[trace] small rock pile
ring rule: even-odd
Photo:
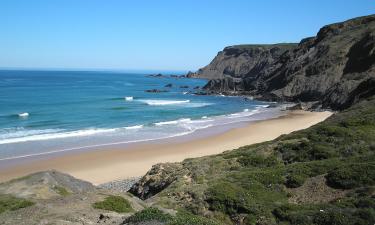
[[[127,192],[135,183],[139,181],[141,177],[132,177],[134,178],[130,178],[121,180],[117,180],[102,184],[101,183],[98,187],[109,190],[111,190],[119,192]]]

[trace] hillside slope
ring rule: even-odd
[[[344,22],[323,26],[315,37],[303,39],[297,46],[292,44],[286,45],[247,46],[236,46],[225,48],[210,64],[191,76],[210,79],[205,88],[210,91],[231,94],[245,94],[261,99],[276,101],[299,101],[316,103],[314,107],[320,107],[336,109],[344,109],[359,101],[359,99],[373,95],[375,91],[375,15],[371,15],[352,19]]]
[[[330,224],[374,224],[375,218],[375,98],[371,100],[362,102],[345,111],[336,114],[325,121],[310,128],[287,135],[282,136],[273,141],[244,147],[218,155],[185,160],[181,163],[169,163],[156,165],[136,184],[131,188],[130,192],[152,204],[167,208],[188,210],[192,213],[210,218],[225,224],[313,224],[317,225]]]

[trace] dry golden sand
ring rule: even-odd
[[[176,162],[181,161],[186,158],[197,157],[220,153],[224,151],[234,149],[242,146],[271,140],[281,135],[309,127],[324,120],[332,114],[331,112],[318,112],[292,111],[283,116],[278,118],[250,123],[244,127],[232,129],[226,132],[217,135],[170,143],[167,141],[161,141],[158,143],[150,143],[136,145],[123,149],[109,148],[77,153],[71,153],[56,157],[27,163],[0,171],[0,181],[4,181],[38,171],[53,169],[70,174],[78,178],[97,184],[108,182],[114,180],[144,175],[154,164],[162,162]]]

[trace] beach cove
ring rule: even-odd
[[[71,152],[61,155],[49,157],[45,159],[26,161],[19,165],[10,166],[0,171],[0,182],[5,181],[39,171],[49,170],[53,169],[70,174],[78,178],[91,182],[96,185],[116,180],[125,179],[144,175],[152,166],[158,163],[169,162],[178,162],[188,158],[205,156],[220,153],[247,145],[271,140],[283,134],[287,134],[291,132],[307,128],[328,118],[333,112],[286,111],[286,114],[276,118],[258,121],[248,122],[238,127],[234,127],[224,132],[215,132],[216,128],[207,128],[201,137],[199,131],[187,136],[170,138],[154,141],[139,143],[125,147],[121,145],[108,146],[89,151],[77,152]]]

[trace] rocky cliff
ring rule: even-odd
[[[293,43],[282,43],[284,44],[262,45],[239,45],[227,47],[222,51],[220,51],[210,64],[205,67],[200,69],[195,73],[188,74],[189,77],[193,77],[209,79],[223,79],[227,77],[232,78],[243,78],[256,75],[261,71],[267,70],[273,63],[277,61],[282,54],[289,50],[292,50],[298,45]]]
[[[209,91],[231,94],[247,94],[259,99],[283,101],[291,101],[314,102],[316,107],[320,107],[336,109],[344,109],[364,98],[375,94],[375,15],[370,15],[349,20],[344,22],[328,25],[321,28],[316,36],[304,39],[297,45],[291,44],[261,45],[245,45],[228,47],[218,54],[210,64],[189,76],[210,79],[205,88]]]

